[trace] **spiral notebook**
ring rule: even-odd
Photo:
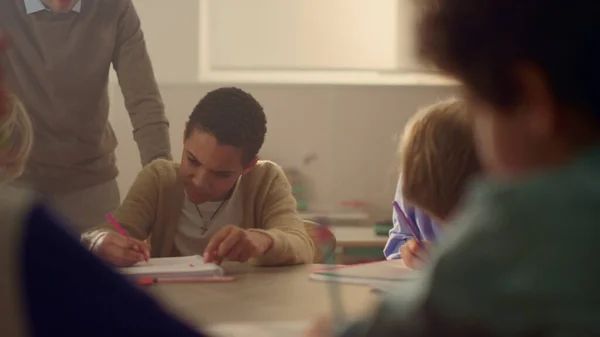
[[[144,278],[172,278],[220,277],[224,275],[223,268],[211,263],[204,263],[201,255],[194,256],[159,258],[152,258],[145,262],[141,262],[129,267],[118,269],[122,274],[129,278],[135,279]]]

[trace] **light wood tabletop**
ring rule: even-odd
[[[235,277],[237,281],[226,283],[167,284],[154,285],[149,289],[152,293],[193,325],[197,327],[228,322],[292,321],[309,321],[330,312],[330,295],[327,290],[331,284],[309,280],[310,271],[318,266],[312,265],[273,268],[257,267],[233,263],[224,265],[227,274]],[[352,316],[365,312],[372,308],[377,298],[377,294],[372,292],[369,286],[347,285],[339,285],[345,310]]]

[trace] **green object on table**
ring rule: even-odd
[[[300,211],[304,211],[308,208],[307,206],[307,202],[304,200],[297,200],[297,209]]]
[[[393,221],[380,221],[382,222],[377,222],[374,227],[374,231],[377,236],[385,236],[387,237],[389,232],[393,227]]]
[[[383,249],[380,247],[349,247],[343,249],[343,255],[351,257],[364,257],[373,258],[384,259],[385,257],[383,253]]]

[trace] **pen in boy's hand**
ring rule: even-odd
[[[116,220],[112,215],[108,214],[106,216],[107,219],[115,229],[118,232],[122,235],[126,237],[130,237],[129,236],[125,230],[122,227]]]
[[[109,222],[114,227],[117,232],[123,236],[129,239],[129,235],[127,233],[114,217],[110,214],[107,214],[106,217]],[[147,250],[142,248],[142,247],[135,246],[135,251],[136,249],[139,253],[143,254],[146,262],[149,260],[149,254]]]

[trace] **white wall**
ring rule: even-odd
[[[153,63],[156,77],[164,82],[175,83],[192,83],[198,81],[199,61],[198,38],[199,40],[198,17],[199,4],[198,0],[177,0],[176,7],[171,1],[153,0],[132,0],[140,18],[146,41]]]
[[[413,41],[414,6],[411,0],[380,0],[368,2],[361,0],[252,0],[177,0],[177,7],[164,0],[132,0],[140,17],[157,78],[164,83],[233,82],[239,83],[340,84],[437,84],[452,82],[426,69],[415,59]]]

